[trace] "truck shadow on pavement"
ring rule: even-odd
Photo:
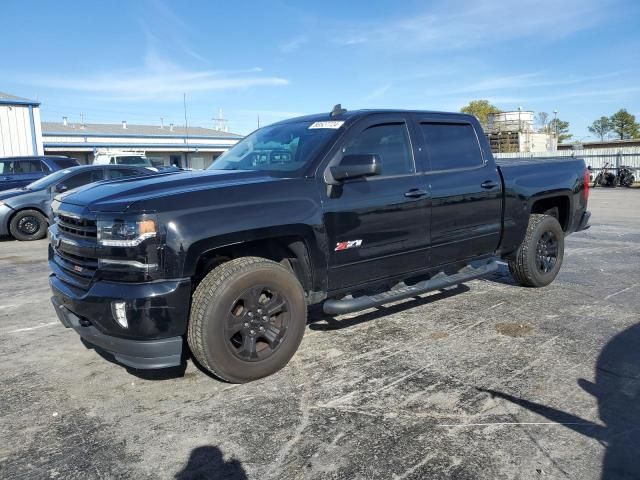
[[[494,397],[502,398],[544,417],[551,421],[561,423],[571,430],[598,441],[606,448],[601,475],[601,480],[628,479],[640,479],[640,324],[636,324],[613,337],[602,350],[597,361],[595,371],[595,384],[582,378],[577,383],[582,389],[597,398],[600,420],[605,424],[603,426],[560,410],[494,390],[478,389],[490,394]]]
[[[402,312],[406,310],[427,304],[463,293],[467,292],[471,289],[463,283],[454,287],[439,291],[438,293],[415,297],[411,300],[389,306],[382,306],[376,307],[376,310],[339,320],[334,316],[326,314],[322,311],[321,307],[310,309],[308,322],[310,330],[318,330],[322,331],[337,330],[352,327],[360,324],[378,319],[385,316]]]
[[[233,458],[225,461],[221,450],[217,447],[211,445],[198,447],[192,450],[187,463],[180,472],[175,475],[175,480],[247,480],[248,477],[240,461]]]

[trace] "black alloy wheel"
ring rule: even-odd
[[[233,303],[227,318],[225,337],[232,352],[241,359],[247,361],[254,361],[263,360],[272,355],[280,346],[286,334],[290,319],[290,315],[288,303],[281,293],[272,287],[264,285],[258,285],[245,290]]]
[[[553,231],[545,231],[538,241],[536,249],[536,265],[539,271],[540,272],[545,274],[553,270],[557,261],[558,255],[558,241]]]

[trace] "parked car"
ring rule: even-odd
[[[51,207],[51,202],[55,195],[93,182],[126,178],[136,176],[157,174],[157,170],[143,167],[127,167],[115,165],[106,166],[77,166],[57,171],[30,184],[25,187],[0,192],[0,236],[9,234],[18,240],[37,240],[46,236],[47,229],[53,218]]]
[[[20,157],[10,157],[0,158],[0,191],[22,187],[53,172],[80,165],[77,160],[69,157],[41,156],[24,156]]]
[[[64,326],[72,328],[85,340],[131,368],[148,369],[179,366],[188,347],[199,364],[215,375],[230,382],[245,382],[269,375],[286,365],[300,344],[306,325],[308,305],[318,304],[329,315],[354,312],[454,285],[497,271],[499,258],[505,260],[519,285],[541,288],[553,282],[562,264],[565,235],[588,227],[588,171],[582,159],[521,159],[496,162],[476,117],[462,114],[415,111],[346,111],[337,106],[332,112],[284,121],[257,130],[216,160],[206,172],[186,172],[110,185],[93,185],[67,195],[57,205],[56,225],[52,226],[49,259],[54,308]]]
[[[152,167],[154,166],[150,159],[145,156],[144,152],[128,151],[98,151],[94,158],[93,165],[118,165],[141,166]]]

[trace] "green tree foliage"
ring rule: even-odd
[[[588,130],[593,134],[599,137],[602,142],[606,136],[612,131],[612,127],[611,120],[607,116],[603,116],[599,119],[594,121],[591,126],[588,127]]]
[[[500,113],[502,111],[487,100],[482,99],[480,100],[474,100],[472,101],[461,109],[461,112],[473,115],[479,120],[481,124],[486,125],[488,122],[488,118],[490,114],[496,113]]]
[[[640,137],[640,126],[636,121],[635,116],[631,114],[625,109],[620,109],[619,111],[613,114],[610,118],[611,129],[620,140],[625,139]]]
[[[572,137],[572,134],[568,133],[569,131],[569,121],[564,121],[560,119],[553,119],[549,124],[549,130],[550,132],[558,135],[558,142],[563,143]]]

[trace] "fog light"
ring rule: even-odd
[[[117,323],[124,328],[128,328],[128,322],[126,312],[126,302],[112,302],[112,314]]]

